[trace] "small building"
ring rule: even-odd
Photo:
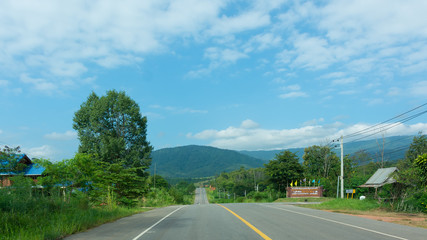
[[[10,169],[5,169],[4,167],[0,173],[0,187],[7,187],[12,185],[13,184],[10,179],[10,178],[14,176],[21,175],[21,174],[26,177],[31,178],[36,184],[37,182],[37,178],[41,176],[45,169],[44,167],[40,166],[37,164],[32,162],[30,158],[25,154],[16,154],[12,156],[16,159],[18,163],[26,165],[25,166],[22,171],[15,172]],[[7,165],[7,160],[3,159],[0,159],[1,164]]]
[[[394,173],[399,170],[395,167],[391,167],[389,168],[381,168],[376,171],[367,181],[367,182],[362,185],[358,186],[364,188],[374,188],[375,190],[375,198],[377,198],[377,194],[378,188],[379,188],[387,184],[391,184],[396,183],[396,181],[393,177],[393,173]]]

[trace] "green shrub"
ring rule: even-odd
[[[422,212],[427,213],[427,192],[425,191],[419,191],[421,192],[416,192],[410,195],[411,196],[407,199],[402,201],[398,206],[396,210],[400,211],[411,212]]]

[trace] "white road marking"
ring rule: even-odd
[[[179,210],[184,207],[185,207],[187,206],[182,206],[178,208],[173,211],[161,219],[151,226],[134,238],[131,240],[136,240],[152,229],[154,227],[168,217]]]
[[[351,227],[367,231],[382,235],[398,239],[404,240],[408,240],[408,239],[392,235],[377,231],[361,227],[354,225],[336,221],[334,220],[321,217],[303,213],[298,212],[286,209],[260,204],[261,205],[266,207],[273,208],[277,209],[294,213],[302,215],[319,219],[335,223]]]

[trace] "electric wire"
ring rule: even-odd
[[[424,111],[408,117],[399,122],[396,122],[392,124],[390,124],[384,127],[379,128],[372,130],[367,131],[367,132],[371,132],[375,130],[378,131],[368,135],[358,138],[349,142],[350,143],[354,142],[359,141],[362,139],[364,139],[377,134],[385,131],[400,125],[411,120],[416,118],[426,113],[427,113],[427,109],[426,111]]]
[[[374,125],[364,129],[358,131],[344,136],[344,138],[348,138],[353,137],[360,135],[364,135],[363,134],[370,129],[375,128],[400,117],[405,115],[406,114],[416,110],[422,107],[427,105],[427,103],[425,103],[423,104],[418,106],[412,109],[405,112],[394,117],[384,121],[380,123],[378,123]]]
[[[351,143],[356,142],[369,137],[386,131],[397,126],[421,116],[427,112],[427,110],[425,111],[419,112],[403,118],[401,118],[409,113],[421,108],[427,105],[427,102],[394,117],[366,128],[347,135],[343,136],[343,138],[350,139],[360,136],[362,136],[347,143]],[[374,147],[358,150],[361,151],[365,151],[370,157],[367,158],[366,161],[360,162],[359,165],[368,162],[372,161],[376,159],[380,160],[389,159],[394,156],[400,156],[405,154],[405,151],[409,148],[408,144],[403,146],[398,146],[392,149],[388,149],[387,151],[383,151],[382,154],[375,154],[374,156],[370,156],[373,154],[368,150],[376,147]],[[333,149],[338,145],[333,146],[335,142],[339,142],[341,139],[334,139],[326,145]],[[383,142],[389,144],[395,142],[401,142],[414,136],[409,136],[402,139],[398,139],[388,142]],[[395,122],[389,122],[393,120],[398,120]]]

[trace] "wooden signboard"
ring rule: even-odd
[[[295,198],[314,197],[322,197],[323,195],[323,187],[321,186],[319,187],[288,187],[287,190],[287,197],[290,198]]]

